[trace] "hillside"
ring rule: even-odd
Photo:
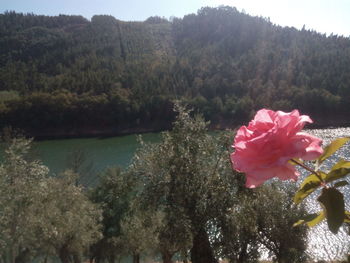
[[[350,123],[346,118],[350,108],[350,39],[332,35],[328,37],[313,31],[276,26],[266,19],[247,15],[229,7],[203,8],[196,13],[170,21],[157,17],[152,17],[143,22],[124,22],[109,16],[93,16],[91,21],[79,16],[64,16],[52,17],[10,12],[0,15],[0,127],[11,126],[21,128],[36,136],[51,136],[101,134],[114,134],[125,132],[166,129],[173,118],[172,99],[183,99],[204,114],[216,127],[237,124],[247,120],[252,112],[263,107],[286,110],[297,108],[304,113],[310,114],[323,125],[346,124]]]

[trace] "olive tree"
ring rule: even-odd
[[[111,167],[101,174],[99,183],[90,193],[90,199],[102,208],[102,228],[103,238],[91,246],[91,260],[98,262],[108,262],[112,263],[126,256],[132,255],[134,262],[139,262],[141,254],[147,253],[155,249],[158,245],[158,239],[157,230],[163,217],[162,213],[153,213],[153,211],[141,209],[140,208],[137,196],[142,181],[138,180],[132,173],[123,171],[120,167]]]
[[[245,191],[242,192],[237,195],[237,202],[224,213],[218,216],[217,226],[218,232],[215,236],[215,242],[214,242],[218,255],[222,258],[226,258],[231,263],[257,262],[260,256],[256,221],[257,223],[257,216],[251,201],[253,200],[251,195]]]
[[[30,148],[31,141],[21,138],[13,139],[4,152],[4,160],[0,167],[0,247],[0,253],[4,262],[25,262],[34,256],[34,252],[38,249],[37,244],[37,236],[35,232],[39,223],[39,216],[37,213],[37,206],[41,201],[41,184],[47,176],[49,171],[47,167],[41,164],[40,161],[31,161],[26,158]]]
[[[137,204],[133,203],[130,208],[126,216],[122,219],[121,224],[122,236],[127,253],[132,255],[133,259],[133,263],[140,263],[140,259],[142,254],[144,255],[148,254],[155,255],[156,248],[159,246],[158,233],[158,229],[161,224],[161,222],[163,215],[160,213],[154,213],[148,210],[140,209]]]
[[[60,257],[63,263],[80,262],[84,251],[89,245],[99,237],[99,223],[100,211],[87,198],[81,187],[75,185],[76,177],[73,173],[68,172],[57,178],[47,176],[50,170],[39,161],[28,157],[31,141],[23,138],[15,138],[10,143],[4,154],[4,160],[0,167],[0,254],[3,262],[28,262],[36,256],[54,255]]]
[[[210,263],[217,262],[212,247],[209,233],[217,216],[230,206],[236,189],[235,182],[228,158],[229,154],[226,148],[220,145],[215,137],[208,134],[207,123],[199,116],[191,117],[190,112],[177,105],[178,114],[171,131],[162,133],[161,142],[153,145],[144,144],[136,154],[130,169],[132,173],[143,180],[143,185],[140,191],[140,200],[145,208],[160,211],[165,214],[163,225],[159,230],[159,238],[168,242],[159,242],[167,245],[160,249],[164,262],[170,262],[173,254],[191,250],[191,262],[196,263]]]
[[[259,243],[266,247],[275,261],[280,263],[293,262],[305,262],[307,259],[306,251],[307,245],[307,236],[308,232],[306,226],[301,226],[293,227],[293,224],[297,222],[300,218],[305,217],[307,213],[304,205],[300,205],[296,206],[293,202],[293,197],[296,189],[295,185],[285,183],[281,184],[274,183],[272,184],[268,184],[257,189],[254,194],[255,197],[251,204],[254,208],[256,212],[258,239]]]
[[[48,254],[58,256],[63,263],[69,263],[71,262],[78,263],[82,262],[84,254],[86,255],[90,245],[101,238],[100,226],[101,212],[99,208],[89,200],[82,187],[76,185],[78,175],[70,171],[66,171],[55,178],[51,177],[41,183],[44,192],[40,204],[38,213],[42,218],[42,223],[37,228],[37,232],[42,250]]]
[[[241,189],[237,192],[236,201],[226,212],[217,217],[217,232],[215,236],[214,242],[217,253],[222,258],[226,258],[230,263],[258,262],[262,249],[265,248],[268,252],[270,257],[276,262],[282,263],[287,262],[305,262],[307,258],[306,250],[307,246],[307,236],[308,232],[305,226],[297,227],[293,227],[293,224],[306,215],[306,211],[305,206],[301,205],[297,206],[293,205],[292,197],[296,187],[291,184],[280,184],[275,183],[262,186],[255,189]],[[236,174],[239,177],[243,175]]]
[[[97,262],[101,262],[105,260],[112,263],[117,259],[123,256],[127,251],[126,243],[122,234],[122,230],[121,223],[124,217],[128,217],[127,213],[128,213],[132,199],[136,195],[135,190],[137,186],[137,181],[131,175],[127,174],[119,167],[111,167],[101,174],[98,185],[90,192],[90,199],[101,207],[102,211],[102,239],[91,246],[91,259],[93,259]]]

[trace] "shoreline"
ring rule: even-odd
[[[117,137],[135,134],[156,133],[164,131],[171,130],[172,126],[172,119],[165,121],[154,121],[151,123],[142,122],[138,124],[133,124],[110,127],[106,126],[99,127],[89,126],[56,128],[58,127],[44,127],[41,129],[34,128],[22,129],[12,128],[15,133],[24,135],[26,137],[34,138],[35,141],[83,138],[102,138]],[[304,129],[333,129],[350,127],[350,120],[345,116],[329,116],[315,117],[313,119],[313,123],[306,124]],[[218,116],[214,121],[208,121],[208,131],[217,131],[234,130],[243,125],[248,125],[249,121],[234,120]]]
[[[90,138],[102,138],[118,137],[136,134],[156,133],[161,132],[168,129],[157,128],[159,129],[145,128],[137,128],[133,129],[129,129],[118,130],[110,129],[88,129],[76,131],[71,131],[67,132],[63,131],[50,133],[50,132],[39,133],[31,132],[24,132],[25,136],[32,137],[35,141],[54,140],[67,139]]]
[[[76,129],[68,131],[67,130],[57,131],[58,130],[52,131],[48,130],[41,133],[37,133],[33,131],[24,132],[25,137],[33,137],[35,141],[52,140],[68,139],[87,138],[101,138],[118,137],[136,134],[155,133],[166,131],[171,129],[171,125],[168,126],[160,127],[140,127],[120,129],[113,128],[99,129],[85,128],[87,129]],[[341,128],[350,127],[350,122],[341,122],[321,123],[315,122],[311,124],[309,124],[304,128],[313,130],[320,129],[334,129]],[[235,124],[227,122],[223,122],[219,124],[209,124],[208,129],[210,131],[216,131],[233,130],[244,124]]]

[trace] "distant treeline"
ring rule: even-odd
[[[0,126],[10,126],[27,129],[34,135],[54,130],[70,131],[78,126],[88,129],[130,129],[144,127],[156,129],[169,126],[173,119],[172,104],[173,99],[184,100],[215,124],[244,122],[255,110],[265,107],[284,110],[298,109],[319,119],[345,118],[350,108],[350,38],[333,35],[327,36],[314,31],[278,26],[261,17],[253,17],[230,7],[201,8],[197,14],[190,14],[181,19],[175,18],[170,21],[159,17],[151,17],[143,22],[125,22],[106,15],[93,16],[90,21],[80,16],[70,16],[62,15],[54,17],[8,12],[0,15]]]

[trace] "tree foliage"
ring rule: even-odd
[[[119,167],[107,169],[100,177],[99,183],[90,193],[90,200],[99,205],[102,209],[102,226],[103,238],[91,246],[91,258],[99,262],[106,260],[109,262],[113,262],[119,258],[126,255],[128,252],[127,242],[123,236],[122,227],[122,221],[127,218],[127,214],[130,208],[131,202],[135,194],[135,189],[137,182],[133,177],[123,171]]]
[[[98,208],[89,201],[82,188],[76,185],[76,175],[68,171],[57,177],[48,177],[49,169],[39,161],[28,157],[31,141],[23,138],[12,139],[5,151],[4,161],[0,166],[0,254],[1,262],[29,262],[37,256],[58,256],[63,263],[79,263],[90,244],[94,242],[100,238],[99,222],[100,212]]]
[[[255,207],[257,222],[258,239],[261,244],[267,248],[271,256],[273,256],[274,260],[279,263],[294,262],[306,262],[307,256],[305,252],[307,247],[307,235],[308,231],[306,226],[298,227],[293,227],[294,223],[300,218],[306,216],[307,212],[305,206],[296,206],[293,202],[293,196],[297,187],[291,185],[273,184],[270,186],[260,188],[257,193],[256,200],[251,204]]]
[[[225,158],[228,154],[225,148],[217,145],[215,138],[207,133],[206,122],[199,116],[192,118],[187,110],[178,105],[178,115],[174,123],[172,131],[163,133],[160,143],[152,145],[144,145],[136,154],[131,168],[131,172],[144,180],[140,195],[141,206],[157,213],[161,212],[164,216],[160,226],[158,235],[160,243],[159,251],[161,251],[163,258],[170,260],[175,253],[185,254],[191,248],[191,262],[216,262],[210,242],[209,231],[216,216],[228,206],[232,200],[225,198],[234,193],[236,188],[232,182],[235,181],[229,164]]]

